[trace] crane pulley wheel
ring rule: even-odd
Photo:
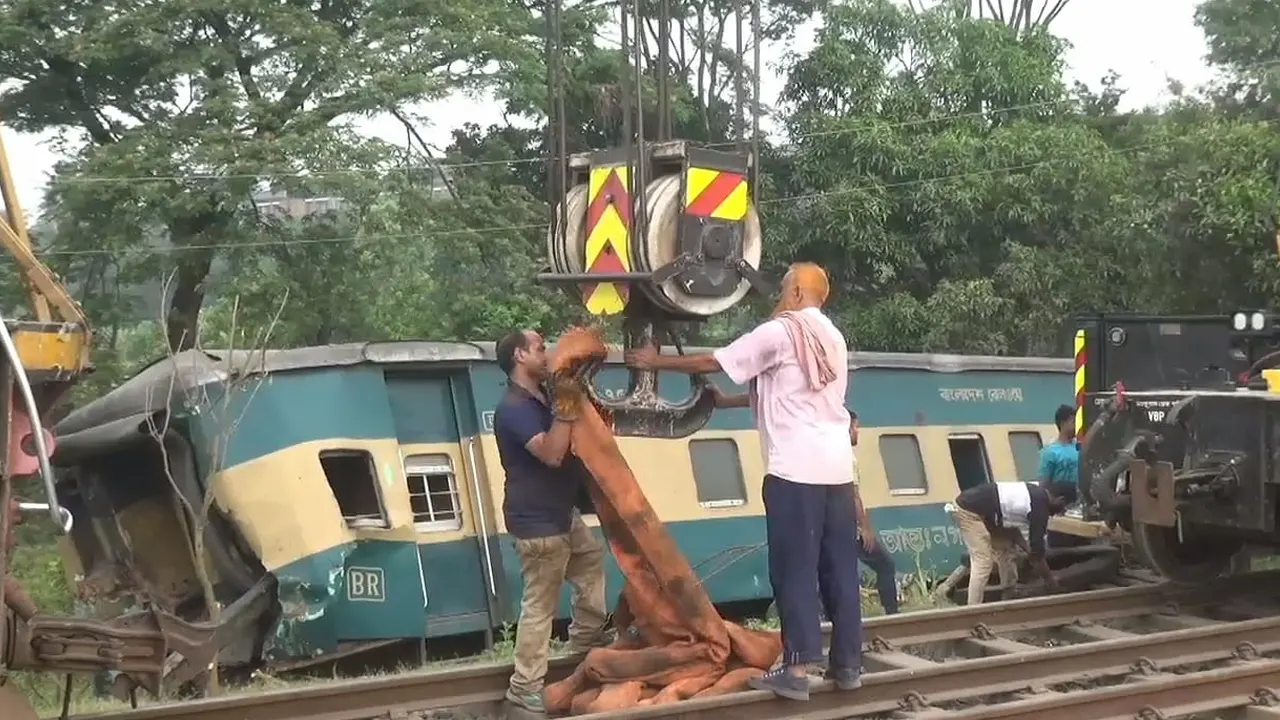
[[[630,244],[632,269],[637,272],[653,272],[673,261],[681,254],[680,224],[683,217],[681,199],[683,188],[681,175],[663,175],[647,185],[645,235],[643,239],[633,238]],[[563,204],[558,205],[555,220],[547,235],[547,253],[555,273],[567,275],[582,274],[585,268],[586,236],[585,230],[588,190],[586,183],[569,188]],[[677,315],[707,317],[726,311],[742,300],[752,287],[746,278],[739,279],[736,289],[730,294],[718,296],[696,295],[687,292],[679,275],[657,283],[637,283],[638,287],[658,308]],[[742,238],[740,246],[742,258],[752,269],[760,267],[763,246],[761,224],[758,214],[752,205],[741,225]],[[722,261],[727,258],[703,256],[702,260],[709,273],[737,274],[737,270]],[[726,242],[704,242],[701,247],[735,247],[739,244]],[[709,232],[723,231],[710,226]]]
[[[556,207],[555,223],[547,233],[547,256],[551,261],[553,272],[561,274],[576,274],[585,272],[586,235],[585,231],[588,191],[588,186],[584,183],[570,188],[565,195],[565,201]]]

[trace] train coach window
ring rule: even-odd
[[[710,508],[742,506],[746,501],[745,482],[736,442],[731,439],[700,439],[690,441],[688,445],[699,505]]]
[[[349,527],[359,529],[389,527],[382,501],[375,463],[371,454],[363,450],[343,450],[323,450],[318,457],[329,485],[343,517]]]
[[[1037,479],[1039,471],[1039,458],[1043,445],[1042,437],[1038,432],[1030,431],[1012,431],[1008,433],[1010,446],[1019,480],[1028,481]]]
[[[880,436],[878,444],[881,458],[885,471],[890,494],[895,495],[922,495],[927,493],[928,485],[918,439],[914,434],[886,434]]]
[[[450,458],[445,455],[415,455],[405,458],[405,473],[415,528],[421,532],[457,530],[462,527],[456,478]]]
[[[953,467],[961,491],[992,481],[992,473],[983,437],[979,434],[967,434],[949,435],[948,441]]]

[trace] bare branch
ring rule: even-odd
[[[451,178],[446,174],[445,170],[431,152],[430,148],[418,131],[413,123],[397,108],[391,108],[390,112],[405,128],[408,133],[415,139],[428,163],[441,178],[452,199],[459,200],[460,196]]]
[[[211,401],[207,378],[196,378],[194,387],[188,387],[175,350],[166,344],[169,362],[172,366],[162,412],[149,413],[146,428],[160,450],[163,471],[173,494],[184,510],[180,519],[190,538],[193,567],[199,583],[209,621],[217,624],[222,609],[215,592],[206,544],[221,473],[225,466],[230,444],[261,386],[267,378],[266,347],[282,316],[288,297],[286,293],[268,325],[257,332],[254,346],[243,352],[245,361],[237,367],[240,303],[239,295],[232,298],[230,325],[220,381],[221,393],[216,403]],[[182,393],[186,404],[194,412],[204,412],[205,421],[203,431],[211,434],[209,460],[197,485],[202,494],[198,505],[184,493],[175,475],[166,441],[171,432],[172,412],[176,393]],[[208,670],[207,693],[216,694],[220,689],[216,654]],[[203,340],[198,325],[190,346],[198,352],[203,352]],[[176,276],[176,270],[163,282],[162,297],[166,296]],[[243,403],[233,418],[234,402]],[[155,407],[152,398],[148,398],[148,407]],[[255,367],[255,353],[260,353]]]
[[[961,7],[965,17],[994,20],[1003,24],[1021,36],[1035,31],[1047,29],[1070,3],[1071,0],[1001,0],[970,0]],[[940,7],[945,3],[950,6],[950,0],[935,0],[932,4],[927,0],[905,0],[906,8],[917,15],[936,7]]]

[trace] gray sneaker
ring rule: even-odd
[[[541,692],[534,692],[518,691],[510,687],[506,693],[505,698],[508,702],[531,712],[536,713],[545,714],[546,710],[543,696]]]
[[[750,678],[749,683],[753,689],[769,691],[784,698],[800,701],[809,701],[809,681],[807,675],[797,676],[791,673],[789,668],[784,665],[761,676]]]

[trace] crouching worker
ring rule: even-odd
[[[809,700],[808,667],[824,657],[820,615],[824,605],[833,626],[827,675],[843,691],[860,687],[861,616],[852,446],[849,441],[850,417],[844,404],[848,379],[848,355],[844,337],[821,309],[830,290],[824,270],[810,263],[793,264],[782,281],[781,298],[772,318],[726,347],[709,354],[680,356],[659,355],[653,346],[627,352],[628,366],[703,375],[723,371],[733,383],[750,386],[750,395],[717,397],[717,407],[751,407],[768,462],[763,485],[769,575],[779,613],[784,650],[781,667],[751,681],[753,687],[795,700]]]
[[[508,532],[515,538],[515,548],[520,558],[523,590],[515,644],[514,670],[506,696],[508,701],[535,713],[546,712],[542,692],[549,659],[551,632],[563,585],[567,579],[573,591],[569,637],[572,650],[581,651],[606,643],[603,628],[607,620],[603,546],[581,519],[579,505],[588,475],[580,460],[569,451],[571,426],[578,418],[557,415],[541,385],[548,378],[545,342],[536,332],[525,330],[509,334],[496,347],[497,362],[509,378],[508,387],[494,415],[495,436],[505,476],[503,512]]]
[[[970,565],[967,605],[982,604],[992,565],[998,563],[1002,586],[1011,590],[1017,579],[1016,560],[1012,551],[1015,546],[1023,547],[1029,554],[1032,567],[1045,583],[1048,591],[1055,592],[1060,588],[1045,560],[1045,542],[1049,516],[1062,514],[1077,498],[1076,484],[1069,482],[1053,482],[1043,485],[1033,482],[981,483],[964,491],[955,500],[952,516],[970,555]],[[1028,524],[1029,547],[1018,528],[1018,524]]]

